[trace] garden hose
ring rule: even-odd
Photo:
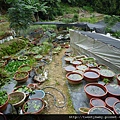
[[[54,99],[54,104],[57,108],[61,108],[65,107],[66,103],[66,97],[65,96],[61,91],[54,87],[50,86],[45,86],[47,87],[42,88],[42,90],[49,88],[53,89],[57,91],[62,95],[64,100],[64,104],[62,106],[58,106],[56,103],[56,101],[57,101],[55,96],[49,92],[44,92],[47,94],[51,95]]]

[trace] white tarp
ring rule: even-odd
[[[120,49],[119,49],[115,47],[110,44],[107,44],[98,39],[94,39],[94,35],[92,38],[84,34],[83,35],[81,31],[70,30],[69,33],[70,31],[70,43],[71,47],[76,54],[83,54],[91,57],[95,57],[98,63],[103,64],[105,64],[112,69],[115,69],[113,70],[117,73],[120,73]],[[119,45],[120,41],[118,41],[118,43]],[[99,33],[95,33],[93,34],[97,34]],[[103,40],[104,42],[104,39]]]

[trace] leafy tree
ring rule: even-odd
[[[113,15],[120,15],[120,9],[119,11],[120,7],[120,1],[116,0],[93,0],[93,5],[96,11],[98,11],[98,12],[107,14],[111,15],[115,14]]]
[[[46,2],[42,3],[41,4],[39,0],[24,0],[25,2],[25,4],[32,6],[35,8],[34,11],[36,14],[36,21],[39,21],[39,17],[38,12],[40,11],[46,14],[47,12],[47,10],[45,10],[49,7],[45,5],[48,3]]]
[[[8,16],[10,23],[10,27],[15,30],[15,33],[16,31],[17,35],[20,35],[22,30],[23,33],[29,26],[33,21],[35,11],[36,12],[42,11],[46,12],[45,8],[48,7],[44,5],[47,3],[40,4],[39,0],[7,0],[5,1],[11,5],[11,6],[8,10]]]
[[[33,16],[34,12],[33,12],[35,8],[33,6],[27,5],[23,2],[25,1],[20,2],[20,3],[16,0],[16,2],[13,2],[12,7],[11,6],[8,10],[8,18],[10,22],[10,28],[14,29],[17,35],[20,35],[21,31],[23,31],[28,28],[28,27],[32,22],[33,18],[32,20]]]
[[[5,13],[6,15],[6,12],[10,6],[8,6],[10,5],[6,3],[5,0],[0,0],[0,13],[4,14]]]
[[[111,15],[113,16],[107,15],[104,16],[104,21],[106,24],[106,32],[111,32],[111,27],[117,23],[120,19],[119,16]]]
[[[85,6],[90,6],[90,3],[93,1],[87,0],[62,0],[63,3],[67,3],[73,6],[77,6],[76,5],[80,7]]]
[[[62,15],[63,11],[62,13],[62,10],[60,6],[61,0],[40,0],[41,5],[42,4],[46,2],[46,5],[49,7],[45,10],[47,10],[47,14],[43,13],[44,12],[39,12],[41,18],[44,19],[52,20],[58,15]]]

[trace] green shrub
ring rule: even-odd
[[[94,17],[90,18],[92,17],[88,18],[83,17],[83,18],[78,19],[80,20],[78,21],[83,22],[96,23],[98,21],[97,18]]]
[[[92,13],[93,12],[94,12],[93,8],[89,6],[83,6],[83,9]]]
[[[21,50],[22,49],[26,46],[26,42],[24,40],[18,39],[14,39],[10,41],[0,45],[0,52],[1,50],[0,55],[0,59],[2,56],[14,54]]]
[[[67,23],[72,23],[73,21],[73,19],[71,18],[64,18],[63,17],[62,22]]]
[[[117,23],[120,19],[119,16],[111,15],[113,16],[107,15],[104,16],[104,21],[106,24],[105,32],[108,33],[106,32],[111,32],[111,27]],[[116,34],[117,36],[117,33]]]
[[[120,39],[120,31],[119,31],[112,33],[112,37],[113,36]]]
[[[78,14],[74,14],[73,18],[72,19],[73,22],[77,22],[79,17],[79,15]]]

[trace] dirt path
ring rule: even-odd
[[[48,80],[38,87],[43,88],[47,86],[51,86],[56,88],[62,92],[63,93],[64,96],[62,96],[62,94],[60,94],[60,92],[55,89],[49,88],[43,89],[46,91],[44,92],[48,92],[55,96],[56,98],[56,104],[57,102],[56,106],[55,106],[53,97],[49,94],[46,94],[45,99],[47,101],[48,105],[44,111],[44,114],[74,114],[75,112],[75,111],[72,105],[71,99],[69,94],[68,89],[66,82],[65,73],[64,69],[62,67],[62,58],[64,54],[65,50],[66,49],[62,49],[62,51],[58,54],[60,55],[54,55],[53,58],[52,62],[48,65],[46,66],[46,69],[50,70],[49,71],[49,75]],[[64,107],[65,100],[66,100],[66,104]],[[66,99],[64,99],[64,98],[65,95]],[[59,107],[56,107],[57,106]],[[62,108],[59,108],[60,107]]]

